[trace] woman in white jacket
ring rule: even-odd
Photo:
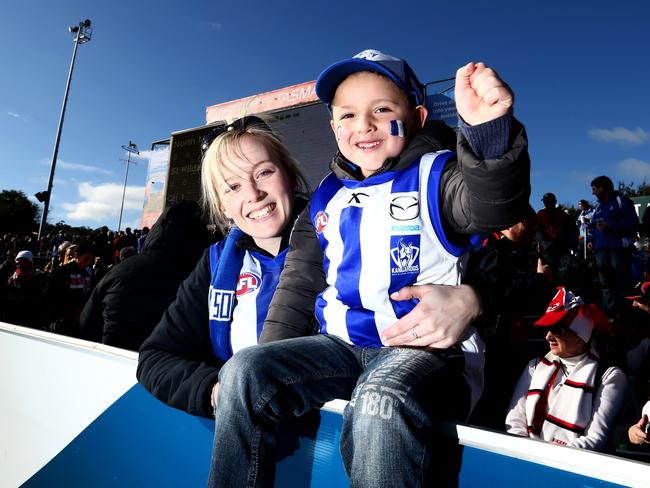
[[[580,297],[560,287],[544,315],[534,325],[549,328],[546,337],[551,351],[543,357],[532,360],[524,370],[515,388],[506,420],[506,429],[509,433],[541,439],[556,444],[599,451],[606,448],[610,428],[624,401],[628,380],[620,368],[603,366],[594,350],[589,347],[593,328],[607,324],[607,318],[597,305],[586,305]]]

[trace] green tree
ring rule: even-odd
[[[629,197],[650,196],[650,185],[645,180],[635,188],[634,182],[627,184],[622,180],[618,182],[618,191],[623,194]]]
[[[22,191],[10,190],[2,190],[0,193],[0,232],[11,232],[25,234],[29,233],[37,229],[37,217],[40,213],[37,205],[29,200],[27,196]]]

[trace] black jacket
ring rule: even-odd
[[[481,282],[487,285],[486,299],[491,305],[489,313],[484,313],[480,321],[485,322],[483,338],[486,342],[500,344],[510,339],[510,321],[527,316],[538,316],[543,314],[555,291],[548,279],[533,268],[533,262],[536,258],[529,253],[529,246],[518,247],[505,236],[490,235],[483,248],[472,255],[468,261],[466,278],[472,282]]]
[[[530,183],[530,161],[527,150],[527,138],[524,127],[513,117],[508,149],[500,158],[482,159],[476,155],[463,133],[459,134],[457,142],[452,130],[441,122],[429,122],[421,132],[416,135],[399,157],[387,160],[382,170],[393,170],[409,167],[418,157],[430,152],[446,149],[457,150],[457,159],[450,159],[443,171],[440,186],[440,199],[445,233],[451,242],[462,243],[468,234],[494,231],[509,227],[525,218],[529,209]],[[288,253],[280,281],[269,310],[260,341],[267,342],[289,337],[297,337],[315,333],[318,327],[314,314],[315,298],[326,286],[323,264],[323,252],[320,246],[307,208],[296,222],[291,239],[292,250]],[[340,178],[363,179],[360,175],[350,169],[349,162],[338,153],[329,168]],[[488,296],[487,283],[472,283],[482,297]]]
[[[81,333],[83,338],[110,345],[136,351],[150,334],[175,296],[181,283],[190,273],[210,240],[209,231],[201,218],[198,205],[193,202],[180,202],[166,210],[153,227],[147,238],[142,253],[131,257],[114,266],[97,285],[80,316]]]
[[[75,259],[57,268],[48,279],[43,295],[43,300],[50,331],[74,337],[80,337],[79,318],[87,299],[91,284],[90,276],[85,269],[81,269]]]
[[[207,249],[191,274],[180,286],[176,299],[165,312],[162,318],[151,335],[141,346],[136,376],[139,382],[159,400],[175,408],[197,415],[209,418],[213,416],[210,400],[212,388],[217,381],[223,361],[215,355],[210,337],[208,303],[208,296],[211,280],[210,260],[209,249]],[[256,246],[253,240],[248,236],[238,242],[239,247],[260,252],[265,252]],[[291,221],[285,230],[281,246],[283,250],[288,244],[292,224]],[[302,199],[295,199],[295,213],[300,212],[306,204]]]

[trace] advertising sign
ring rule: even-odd
[[[279,109],[301,105],[312,102],[318,102],[319,100],[315,92],[315,81],[311,81],[264,93],[244,98],[207,107],[206,112],[206,124],[209,124],[220,121],[227,121],[229,122],[247,115],[273,111]]]
[[[426,96],[426,106],[428,110],[428,120],[441,120],[451,127],[458,128],[458,114],[456,108],[454,99],[441,93],[431,94]]]
[[[145,226],[151,228],[164,209],[164,203],[167,175],[169,168],[169,145],[163,149],[152,151],[148,153],[148,170],[145,188],[145,197],[141,224],[141,228]]]

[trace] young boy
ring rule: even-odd
[[[443,124],[427,124],[422,86],[406,62],[376,51],[366,51],[329,67],[320,76],[315,87],[320,98],[329,105],[339,150],[332,163],[332,173],[324,179],[292,233],[292,249],[265,325],[263,340],[273,340],[279,328],[293,330],[296,336],[310,333],[315,309],[322,334],[267,344],[238,352],[221,371],[213,461],[210,483],[215,486],[265,486],[272,483],[274,429],[282,418],[300,415],[334,398],[351,399],[344,412],[341,451],[352,486],[420,486],[442,481],[432,467],[443,441],[433,425],[440,420],[463,421],[482,390],[482,344],[468,324],[481,310],[474,289],[460,284],[466,239],[459,234],[507,227],[522,219],[528,203],[530,169],[523,127],[510,116],[513,94],[494,72],[482,64],[468,64],[457,72],[456,104],[464,123],[458,146],[458,162],[448,149],[454,137]],[[409,287],[422,284],[449,284],[424,293]]]

